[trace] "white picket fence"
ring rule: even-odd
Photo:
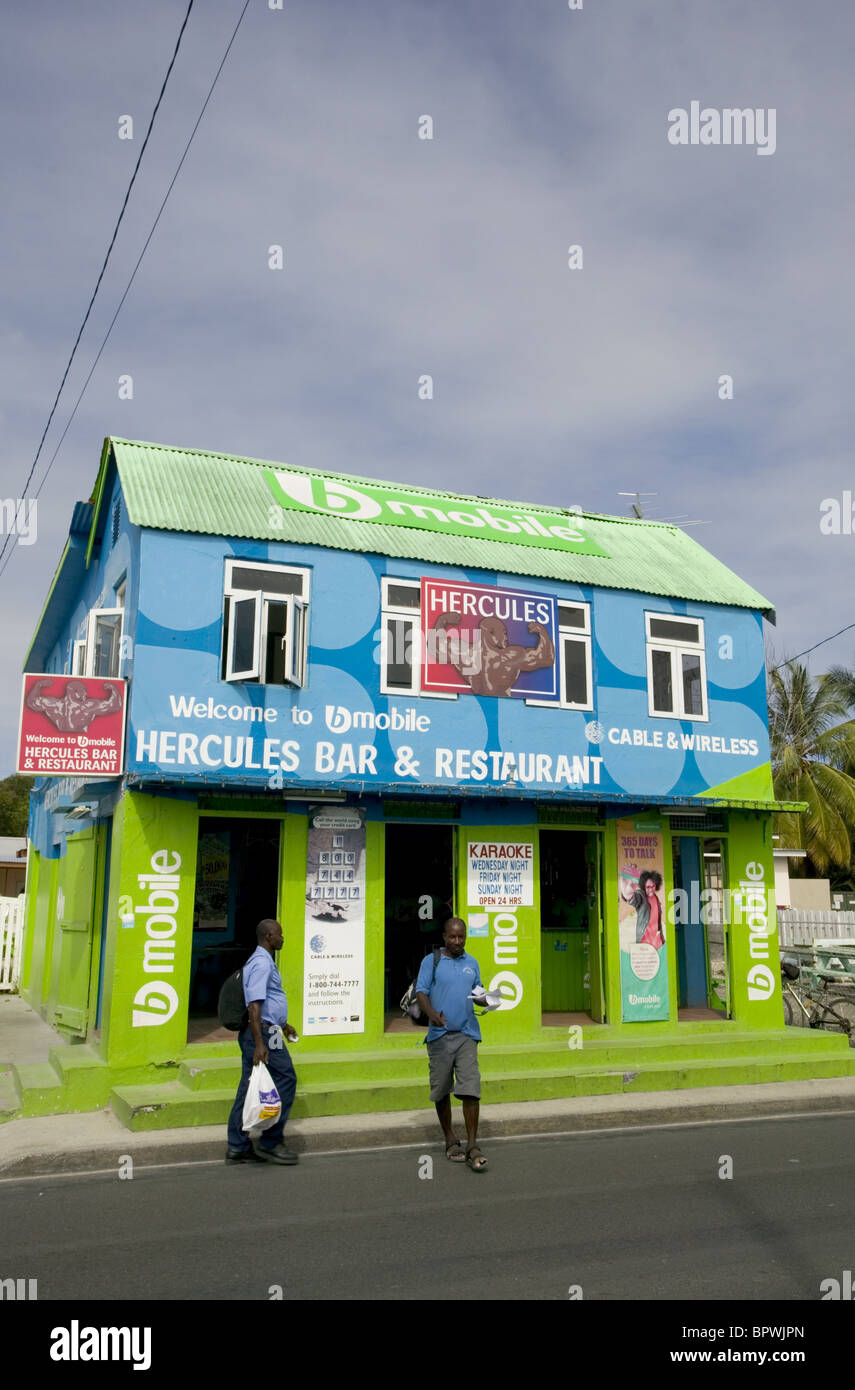
[[[783,909],[778,912],[778,924],[779,942],[781,946],[810,945],[817,939],[855,939],[855,912]]]
[[[0,991],[16,991],[20,975],[25,896],[21,894],[18,898],[0,897]]]

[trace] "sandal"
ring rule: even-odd
[[[486,1159],[477,1145],[473,1145],[466,1149],[466,1163],[474,1172],[481,1172],[485,1171],[488,1165]]]
[[[465,1158],[460,1141],[456,1139],[446,1141],[446,1157],[449,1161],[456,1162],[464,1162]]]

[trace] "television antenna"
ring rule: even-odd
[[[658,516],[646,509],[649,505],[646,499],[658,497],[658,492],[620,491],[618,495],[635,499],[630,505],[630,513],[634,519],[646,519],[655,520],[663,524],[679,525],[683,529],[693,526],[711,524],[709,520],[688,519],[688,514],[666,517]]]

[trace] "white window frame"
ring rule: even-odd
[[[86,672],[86,658],[87,640],[85,639],[74,640],[72,644],[71,667],[70,674],[73,676],[85,676]]]
[[[87,633],[84,642],[85,648],[84,675],[91,678],[96,675],[94,668],[96,632],[98,620],[108,617],[120,617],[118,638],[118,659],[117,664],[119,668],[115,673],[110,673],[98,678],[113,679],[118,679],[122,659],[121,652],[124,629],[124,612],[123,608],[95,608],[89,611],[87,622]],[[75,642],[75,653],[81,644]]]
[[[422,668],[420,644],[421,624],[421,582],[417,579],[388,575],[381,577],[380,654],[380,694],[388,696],[456,700],[458,696],[457,692],[423,691],[421,687],[421,674]],[[418,661],[413,662],[410,689],[388,685],[386,674],[388,663],[388,643],[387,618],[406,618],[414,624],[414,645],[419,646]],[[413,590],[420,600],[416,606],[407,607],[390,601],[388,597],[389,586],[404,587]]]
[[[310,587],[310,571],[299,567],[256,561],[248,558],[232,557],[226,560],[224,592],[223,643],[224,649],[224,681],[231,683],[281,684],[266,680],[262,665],[266,651],[270,604],[283,605],[287,611],[285,643],[285,668],[283,684],[302,687],[306,684],[307,664],[308,612]],[[251,590],[242,588],[233,578],[234,568],[245,568],[278,574],[286,573],[299,576],[301,593],[283,593],[265,589]],[[233,617],[236,604],[250,602],[253,606],[253,654],[251,664],[246,669],[236,670],[234,664],[234,649],[237,630]]]
[[[698,722],[709,722],[705,646],[704,620],[695,616],[653,611],[645,611],[646,663],[648,690],[648,713],[651,718],[677,719]],[[668,712],[654,709],[653,652],[669,653],[671,669],[671,687],[674,698],[674,708]],[[698,714],[686,712],[683,697],[682,660],[683,655],[700,657],[702,713]],[[695,643],[685,639],[671,639],[651,635],[651,619],[695,624],[700,635]]]
[[[594,707],[593,688],[591,624],[590,603],[575,600],[556,598],[557,608],[570,607],[584,611],[584,626],[576,626],[562,625],[559,618],[557,631],[557,661],[560,698],[556,700],[548,700],[533,698],[527,698],[524,703],[531,706],[581,711],[592,711]],[[564,637],[584,640],[586,659],[586,680],[588,699],[584,704],[567,701],[564,697],[566,683]]]

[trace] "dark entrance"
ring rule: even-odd
[[[591,876],[592,872],[587,834],[583,832],[540,830],[540,861],[542,1009],[543,1014],[591,1012],[590,929]]]
[[[199,826],[189,1015],[211,1017],[214,1028],[219,987],[226,975],[249,957],[256,947],[256,926],[262,918],[277,916],[281,825],[278,820],[247,818],[224,818],[200,817]],[[193,1038],[199,1037],[198,1030],[193,1029]]]
[[[400,1017],[398,1003],[414,978],[424,956],[441,943],[444,924],[454,913],[454,827],[441,825],[387,824],[385,828],[385,1010],[390,1022]]]
[[[673,879],[676,892],[674,916],[676,935],[680,1008],[696,1010],[696,1016],[707,1016],[710,1009],[723,1012],[729,1017],[728,990],[728,968],[723,920],[724,852],[722,839],[675,835],[673,839]]]

